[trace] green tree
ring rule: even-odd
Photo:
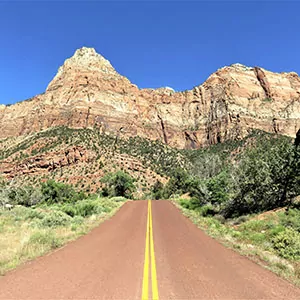
[[[170,179],[169,180],[165,187],[164,192],[164,197],[167,198],[171,197],[173,195],[178,194],[182,194],[186,192],[188,192],[187,187],[187,182],[189,178],[189,177],[186,171],[180,168],[176,168],[173,172]]]
[[[245,151],[240,161],[235,167],[232,173],[234,196],[227,204],[224,212],[226,216],[236,215],[240,215],[248,213],[253,213],[287,205],[290,200],[300,193],[299,172],[299,161],[298,150],[290,141],[287,137],[279,137],[275,139],[266,139],[254,147]]]
[[[207,201],[211,203],[212,204],[219,204],[226,203],[229,199],[229,193],[230,189],[229,184],[229,176],[228,172],[224,171],[222,171],[222,172],[215,176],[209,179],[206,183],[208,194]]]
[[[134,182],[136,181],[129,174],[122,171],[117,171],[116,173],[112,173],[108,174],[101,179],[102,182],[106,184],[102,192],[111,197],[116,196],[120,196],[128,198],[132,198],[133,196],[133,192],[137,190],[136,189]]]
[[[151,190],[152,194],[152,197],[157,200],[159,199],[163,199],[164,197],[164,187],[162,183],[158,180],[157,180],[154,185],[153,185]]]
[[[65,202],[75,202],[79,200],[83,200],[86,196],[84,192],[77,193],[71,185],[64,184],[59,182],[55,182],[54,180],[49,180],[41,184],[41,191],[44,197],[44,201],[48,204],[58,203]]]

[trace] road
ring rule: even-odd
[[[48,255],[37,259],[24,265],[0,278],[0,299],[52,299],[191,299],[300,299],[300,290],[289,283],[244,257],[226,248],[205,234],[180,213],[178,209],[168,201],[132,201],[126,203],[111,219],[106,221],[87,235]]]

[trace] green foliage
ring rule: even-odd
[[[46,182],[41,184],[41,191],[44,197],[44,202],[48,204],[60,203],[65,202],[75,202],[83,199],[87,197],[86,196],[83,192],[77,193],[72,186],[61,183],[58,183],[53,180],[49,180]]]
[[[5,186],[3,188],[3,193],[6,189],[7,202],[14,205],[21,205],[29,207],[30,206],[35,205],[43,201],[43,196],[39,188],[34,188],[31,186],[17,187],[11,186],[13,187]]]
[[[211,204],[215,206],[215,210],[220,212],[225,217],[230,217],[254,213],[286,205],[290,205],[291,201],[295,196],[300,194],[300,168],[299,149],[293,145],[290,138],[286,137],[280,137],[258,131],[253,131],[249,136],[242,140],[238,141],[232,141],[221,144],[214,145],[209,148],[192,151],[185,150],[184,153],[192,163],[192,167],[188,169],[188,176],[180,178],[180,184],[177,183],[177,174],[173,175],[166,186],[167,190],[166,196],[188,192],[194,197],[198,198],[200,206],[204,204]]]
[[[211,203],[212,204],[220,204],[225,203],[229,201],[230,197],[229,190],[230,192],[229,181],[229,175],[226,171],[222,171],[222,172],[213,177],[212,177],[206,181],[206,185],[208,193],[207,192],[207,197],[206,201]]]
[[[153,185],[151,190],[152,196],[152,198],[156,200],[161,199],[165,198],[164,197],[164,188],[163,184],[159,181],[156,181],[154,185]]]
[[[193,197],[198,198],[199,201],[203,196],[203,192],[202,189],[201,182],[198,178],[194,176],[190,176],[186,171],[180,168],[176,168],[172,173],[171,177],[165,186],[162,192],[163,197],[165,198],[169,198],[173,196],[180,195],[185,194],[183,193],[188,193]]]
[[[90,201],[81,201],[74,206],[75,214],[77,216],[86,217],[90,216],[94,214],[101,213],[101,208],[100,210],[97,204],[97,203]]]
[[[46,202],[33,206],[29,207],[18,205],[10,209],[0,209],[0,238],[1,244],[0,267],[0,273],[2,274],[8,270],[24,262],[33,258],[44,254],[51,250],[61,246],[67,242],[76,238],[81,235],[86,233],[92,228],[99,223],[100,220],[105,218],[117,209],[125,199],[121,197],[115,198],[99,198],[96,194],[87,199],[74,202],[66,202],[50,204]]]
[[[195,199],[197,199],[198,206],[204,204],[205,202],[205,187],[203,186],[203,182],[198,178],[194,176],[189,176],[186,181],[184,185],[185,189],[185,192],[189,193],[189,195]]]
[[[72,220],[70,216],[61,211],[52,211],[49,213],[45,214],[45,216],[40,220],[39,225],[41,225],[43,227],[52,227],[65,226],[69,224],[70,224],[71,220]]]
[[[299,260],[300,258],[300,233],[292,228],[288,228],[283,231],[273,238],[272,242],[275,250],[276,250],[278,254],[284,258],[295,260]]]
[[[204,217],[213,216],[217,213],[216,209],[213,205],[209,204],[205,204],[207,205],[202,206],[197,210],[200,214],[200,215]]]
[[[185,208],[191,210],[193,210],[200,209],[198,208],[202,205],[198,202],[200,201],[196,198],[192,198],[190,199],[179,199],[179,202],[181,206]]]
[[[271,209],[289,204],[292,199],[300,193],[300,187],[299,176],[300,168],[297,149],[292,144],[286,136],[274,139],[265,139],[260,143],[244,152],[239,162],[232,170],[232,182],[233,196],[224,210],[225,216],[234,216],[262,211]]]
[[[110,173],[104,176],[101,180],[105,185],[105,187],[102,192],[102,195],[112,197],[119,196],[127,198],[131,198],[133,197],[132,193],[136,190],[135,183],[134,185],[135,180],[128,174],[122,171],[118,171],[115,173]]]
[[[283,226],[292,228],[300,233],[300,210],[298,209],[289,209],[288,212],[281,212],[279,215],[280,221]]]

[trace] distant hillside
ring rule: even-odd
[[[158,141],[152,141],[137,137],[131,137],[127,139],[123,139],[117,136],[100,133],[99,129],[73,129],[65,127],[56,127],[23,137],[3,139],[0,143],[0,173],[4,178],[18,182],[23,185],[27,184],[31,185],[50,178],[73,184],[78,188],[90,191],[95,191],[102,186],[100,180],[106,173],[118,170],[124,170],[137,179],[140,193],[148,190],[157,181],[166,182],[169,175],[176,167],[188,168],[189,164],[188,160],[177,150],[169,147]]]

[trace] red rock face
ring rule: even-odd
[[[103,132],[111,132],[118,135],[127,136],[140,136],[152,139],[159,139],[172,146],[180,148],[195,148],[224,141],[230,139],[238,139],[244,136],[252,129],[259,129],[294,136],[300,126],[300,77],[295,73],[273,73],[257,67],[251,68],[238,64],[220,69],[209,77],[203,84],[185,92],[175,92],[170,88],[152,89],[140,89],[126,78],[117,73],[109,62],[90,48],[83,48],[76,51],[73,57],[67,59],[47,88],[46,92],[31,99],[14,105],[0,107],[0,138],[22,135],[46,129],[53,126],[64,125],[76,128],[97,126]]]

